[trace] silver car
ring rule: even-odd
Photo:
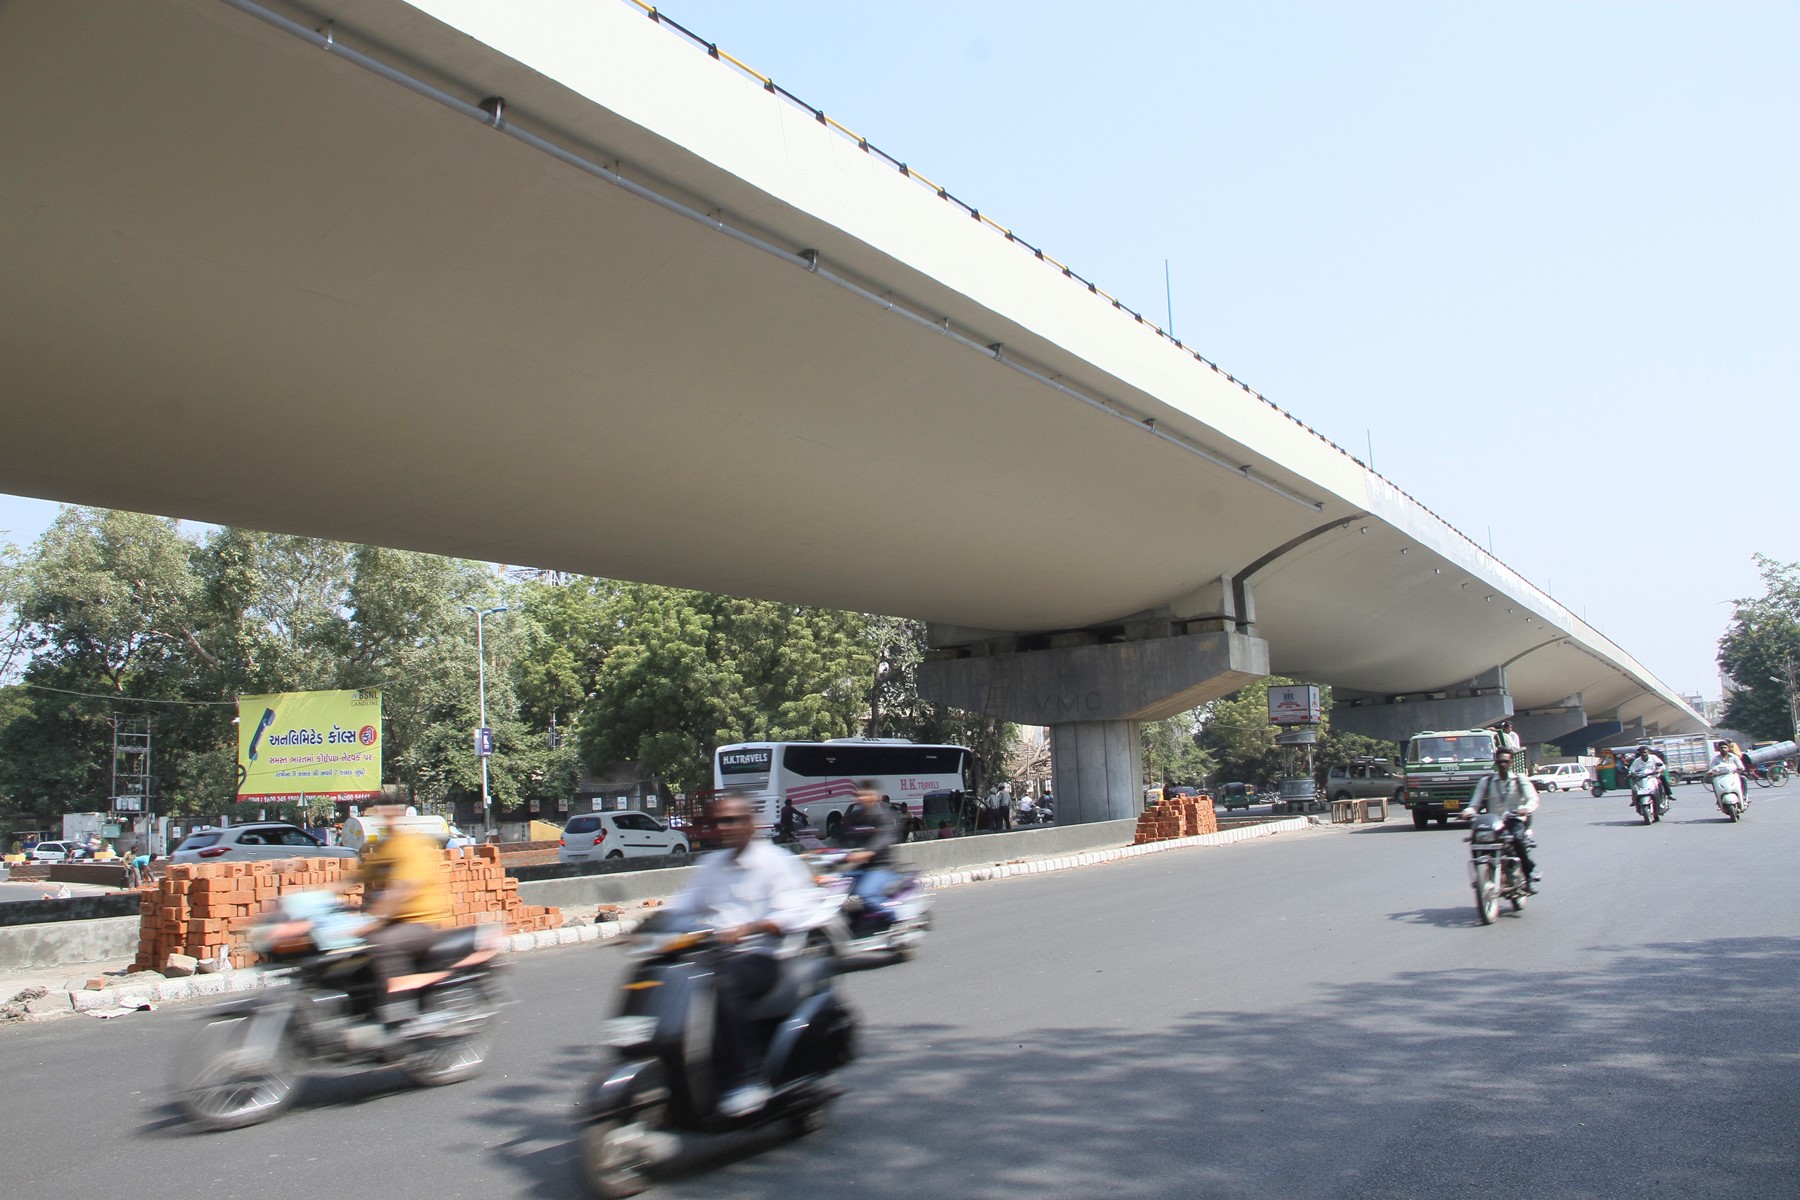
[[[1328,772],[1325,783],[1325,794],[1334,801],[1357,799],[1397,798],[1402,781],[1392,770],[1386,758],[1357,759],[1349,764],[1333,766]]]
[[[298,857],[333,858],[356,858],[358,853],[350,848],[324,845],[299,827],[283,822],[254,822],[222,828],[196,830],[188,835],[170,856],[170,863],[241,862]]]

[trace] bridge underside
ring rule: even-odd
[[[470,101],[504,95],[509,118],[665,194],[818,261],[1143,420],[1121,420],[787,262],[607,183],[216,0],[13,0],[0,15],[0,275],[0,399],[15,419],[0,443],[0,491],[812,604],[896,613],[983,631],[1096,630],[1151,614],[1207,617],[1205,596],[1255,564],[1255,635],[1267,643],[1267,669],[1377,695],[1438,688],[1503,664],[1520,708],[1582,694],[1590,710],[1655,721],[1688,719],[1633,663],[1354,462],[1046,266],[751,85],[705,120],[726,124],[720,144],[767,146],[765,187],[652,130],[631,103],[680,116],[720,87],[718,65],[640,18],[618,26],[608,4],[569,10],[607,34],[537,70],[397,0],[365,0],[341,36]],[[815,214],[836,205],[838,214],[877,210],[895,233],[883,247]],[[611,107],[591,97],[639,59],[651,63]],[[953,261],[986,270],[981,289],[915,263]],[[1166,440],[1171,433],[1208,447],[1226,467]]]

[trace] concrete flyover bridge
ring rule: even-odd
[[[1052,725],[1065,820],[1129,815],[1140,789],[1135,722],[1180,711],[1272,670],[1337,686],[1340,724],[1381,734],[1519,715],[1535,738],[1606,720],[1668,731],[1700,727],[1698,717],[1627,654],[1378,475],[984,213],[627,0],[9,0],[0,14],[0,238],[0,380],[9,433],[0,443],[0,488],[27,495],[928,619],[938,651],[923,680],[934,696],[1004,717]]]

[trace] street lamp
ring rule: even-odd
[[[485,703],[485,658],[483,620],[486,615],[494,615],[508,611],[507,606],[499,606],[483,609],[465,605],[463,610],[473,614],[477,622],[478,646],[478,679],[480,727],[476,735],[476,749],[481,762],[483,819],[484,829],[491,832],[493,828],[489,787],[489,758],[491,751],[491,742],[484,744],[484,738],[489,737]]]

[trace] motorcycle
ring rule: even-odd
[[[1659,820],[1669,811],[1669,800],[1659,775],[1653,773],[1632,777],[1632,806],[1647,825]]]
[[[831,919],[820,927],[815,938],[827,944],[834,958],[841,959],[868,953],[888,953],[903,961],[912,957],[930,927],[933,896],[914,870],[886,867],[891,877],[888,888],[870,905],[853,894],[855,874],[845,869],[848,851],[826,850],[809,855],[809,863],[820,886],[835,898],[836,910]]]
[[[1530,893],[1529,881],[1518,853],[1516,838],[1532,841],[1533,833],[1515,816],[1481,812],[1472,816],[1468,840],[1471,844],[1470,875],[1481,925],[1491,925],[1497,917],[1499,902],[1503,899],[1509,901],[1514,911],[1522,910]]]
[[[251,930],[249,945],[271,965],[266,969],[291,977],[291,986],[265,991],[208,1010],[175,1058],[174,1087],[178,1105],[199,1127],[217,1130],[239,1128],[271,1119],[292,1104],[305,1066],[314,1063],[343,1066],[397,1065],[420,1086],[446,1085],[472,1077],[484,1067],[499,992],[497,970],[504,937],[496,925],[446,929],[422,956],[408,989],[416,994],[418,1013],[392,1032],[376,1017],[369,947],[355,932],[363,919],[328,892],[286,894]]]
[[[1717,805],[1731,822],[1740,820],[1748,806],[1742,775],[1735,770],[1722,767],[1708,770],[1708,780],[1714,793]]]
[[[580,1106],[579,1147],[583,1178],[593,1193],[608,1200],[636,1195],[649,1185],[651,1171],[680,1154],[684,1134],[715,1134],[782,1123],[800,1137],[824,1126],[830,1105],[840,1091],[831,1076],[854,1058],[857,1021],[831,985],[831,962],[821,954],[800,950],[782,956],[779,982],[750,1012],[772,1097],[754,1113],[730,1118],[717,1109],[723,1091],[712,1054],[715,989],[712,956],[727,952],[694,919],[665,913],[654,914],[634,931],[631,952],[638,964],[626,985],[620,1013],[602,1025],[601,1037],[617,1056],[593,1080]]]

